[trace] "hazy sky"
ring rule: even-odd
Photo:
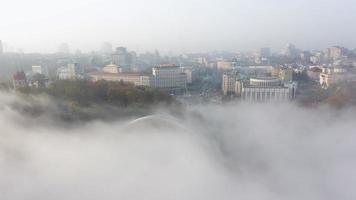
[[[216,50],[253,50],[264,46],[268,46],[276,50],[284,47],[286,43],[291,42],[302,48],[322,48],[332,45],[343,45],[347,47],[356,47],[355,37],[356,5],[356,0],[247,0],[132,0],[128,1],[118,0],[21,0],[1,2],[0,13],[0,39],[6,43],[16,48],[22,48],[27,52],[34,51],[38,52],[53,51],[63,42],[69,43],[72,51],[78,48],[86,51],[99,49],[103,41],[110,41],[116,46],[124,45],[134,50],[159,49],[165,51],[181,52],[185,51],[190,52]]]

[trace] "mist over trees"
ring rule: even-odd
[[[354,174],[356,150],[354,121],[356,112],[354,107],[336,110],[325,107],[304,108],[291,104],[261,104],[191,105],[178,115],[169,113],[164,106],[158,107],[149,114],[137,114],[130,118],[114,118],[114,120],[90,120],[83,123],[74,122],[70,125],[64,120],[55,116],[59,109],[53,103],[52,96],[38,95],[21,95],[13,93],[0,93],[0,191],[0,199],[23,200],[49,199],[53,200],[104,199],[108,200],[125,199],[146,199],[150,200],[183,199],[190,200],[201,199],[212,200],[216,199],[277,200],[332,200],[336,199],[353,200],[356,196],[353,187],[356,183]],[[105,109],[101,108],[93,111],[97,115],[123,112],[125,110],[115,110],[116,106]],[[23,114],[25,110],[35,107],[42,108],[41,114],[36,115]]]

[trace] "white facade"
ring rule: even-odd
[[[193,68],[191,67],[183,67],[181,68],[183,73],[185,73],[187,77],[187,83],[190,84],[192,83],[194,79],[193,74]]]
[[[246,101],[286,101],[291,99],[291,92],[289,88],[285,87],[275,87],[270,88],[256,87],[243,87],[242,89],[242,93],[241,98]]]
[[[320,73],[320,85],[321,85],[326,88],[327,87],[328,87],[331,85],[336,84],[341,82],[345,82],[350,80],[354,78],[354,75],[347,73],[347,70],[343,68],[328,68],[324,67],[322,70],[322,73]]]
[[[296,91],[297,87],[297,83],[293,83],[285,85],[281,84],[279,80],[275,78],[253,78],[255,79],[250,79],[250,82],[246,84],[242,84],[241,95],[241,99],[245,101],[265,102],[268,101],[287,101],[295,98]]]
[[[185,89],[187,82],[187,75],[184,73],[182,73],[182,69],[176,66],[163,66],[161,67],[156,67],[152,69],[152,75],[147,75],[136,73],[126,73],[122,72],[118,73],[102,72],[93,72],[88,74],[94,82],[95,81],[103,80],[110,81],[122,81],[126,83],[130,83],[139,86],[144,86],[156,88],[169,90],[174,89],[174,90],[179,89]]]
[[[236,73],[224,73],[223,75],[222,86],[222,90],[224,95],[226,95],[230,93],[235,93],[236,83],[237,82],[239,77],[238,76]]]
[[[89,74],[89,76],[92,81],[98,81],[103,80],[110,81],[114,81],[118,82],[123,81],[121,82],[132,84],[136,86],[149,86],[150,83],[148,77],[147,79],[148,76],[143,75],[136,73],[117,73],[97,72],[93,72]]]
[[[42,67],[40,66],[32,66],[32,72],[35,73],[42,74]]]
[[[57,73],[57,77],[61,80],[69,80],[80,79],[84,78],[84,70],[81,68],[79,64],[69,64],[66,66],[58,68]]]
[[[122,71],[122,69],[118,66],[114,64],[110,64],[106,66],[103,68],[103,70],[104,72],[118,74],[116,73],[121,73]]]
[[[159,88],[186,88],[187,80],[187,75],[177,66],[169,65],[171,66],[164,66],[154,67],[152,70],[152,79],[150,84],[152,87]]]

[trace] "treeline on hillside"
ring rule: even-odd
[[[311,86],[302,90],[298,97],[298,101],[301,105],[306,106],[313,106],[322,104],[326,104],[333,107],[337,108],[341,108],[347,106],[356,106],[356,83],[351,82],[349,83],[342,83],[332,86],[327,89],[322,88],[318,85]]]
[[[160,103],[166,103],[168,104],[173,102],[173,97],[161,91],[146,87],[137,87],[131,84],[120,82],[114,82],[102,81],[94,82],[83,80],[58,80],[50,84],[49,88],[21,88],[19,92],[32,94],[41,93],[46,93],[53,97],[70,101],[83,106],[89,105],[92,103],[107,103],[120,106],[128,106],[133,104],[142,105]]]

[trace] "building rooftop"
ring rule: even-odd
[[[116,73],[111,73],[99,71],[94,71],[96,72],[91,72],[87,74],[90,75],[105,76],[114,76],[112,77],[117,76],[115,77],[122,76],[142,76],[147,75],[149,74],[135,73],[128,72]]]
[[[153,68],[177,68],[180,67],[174,64],[162,64]]]
[[[13,76],[13,80],[26,80],[26,76],[24,72],[25,71],[17,71]]]

